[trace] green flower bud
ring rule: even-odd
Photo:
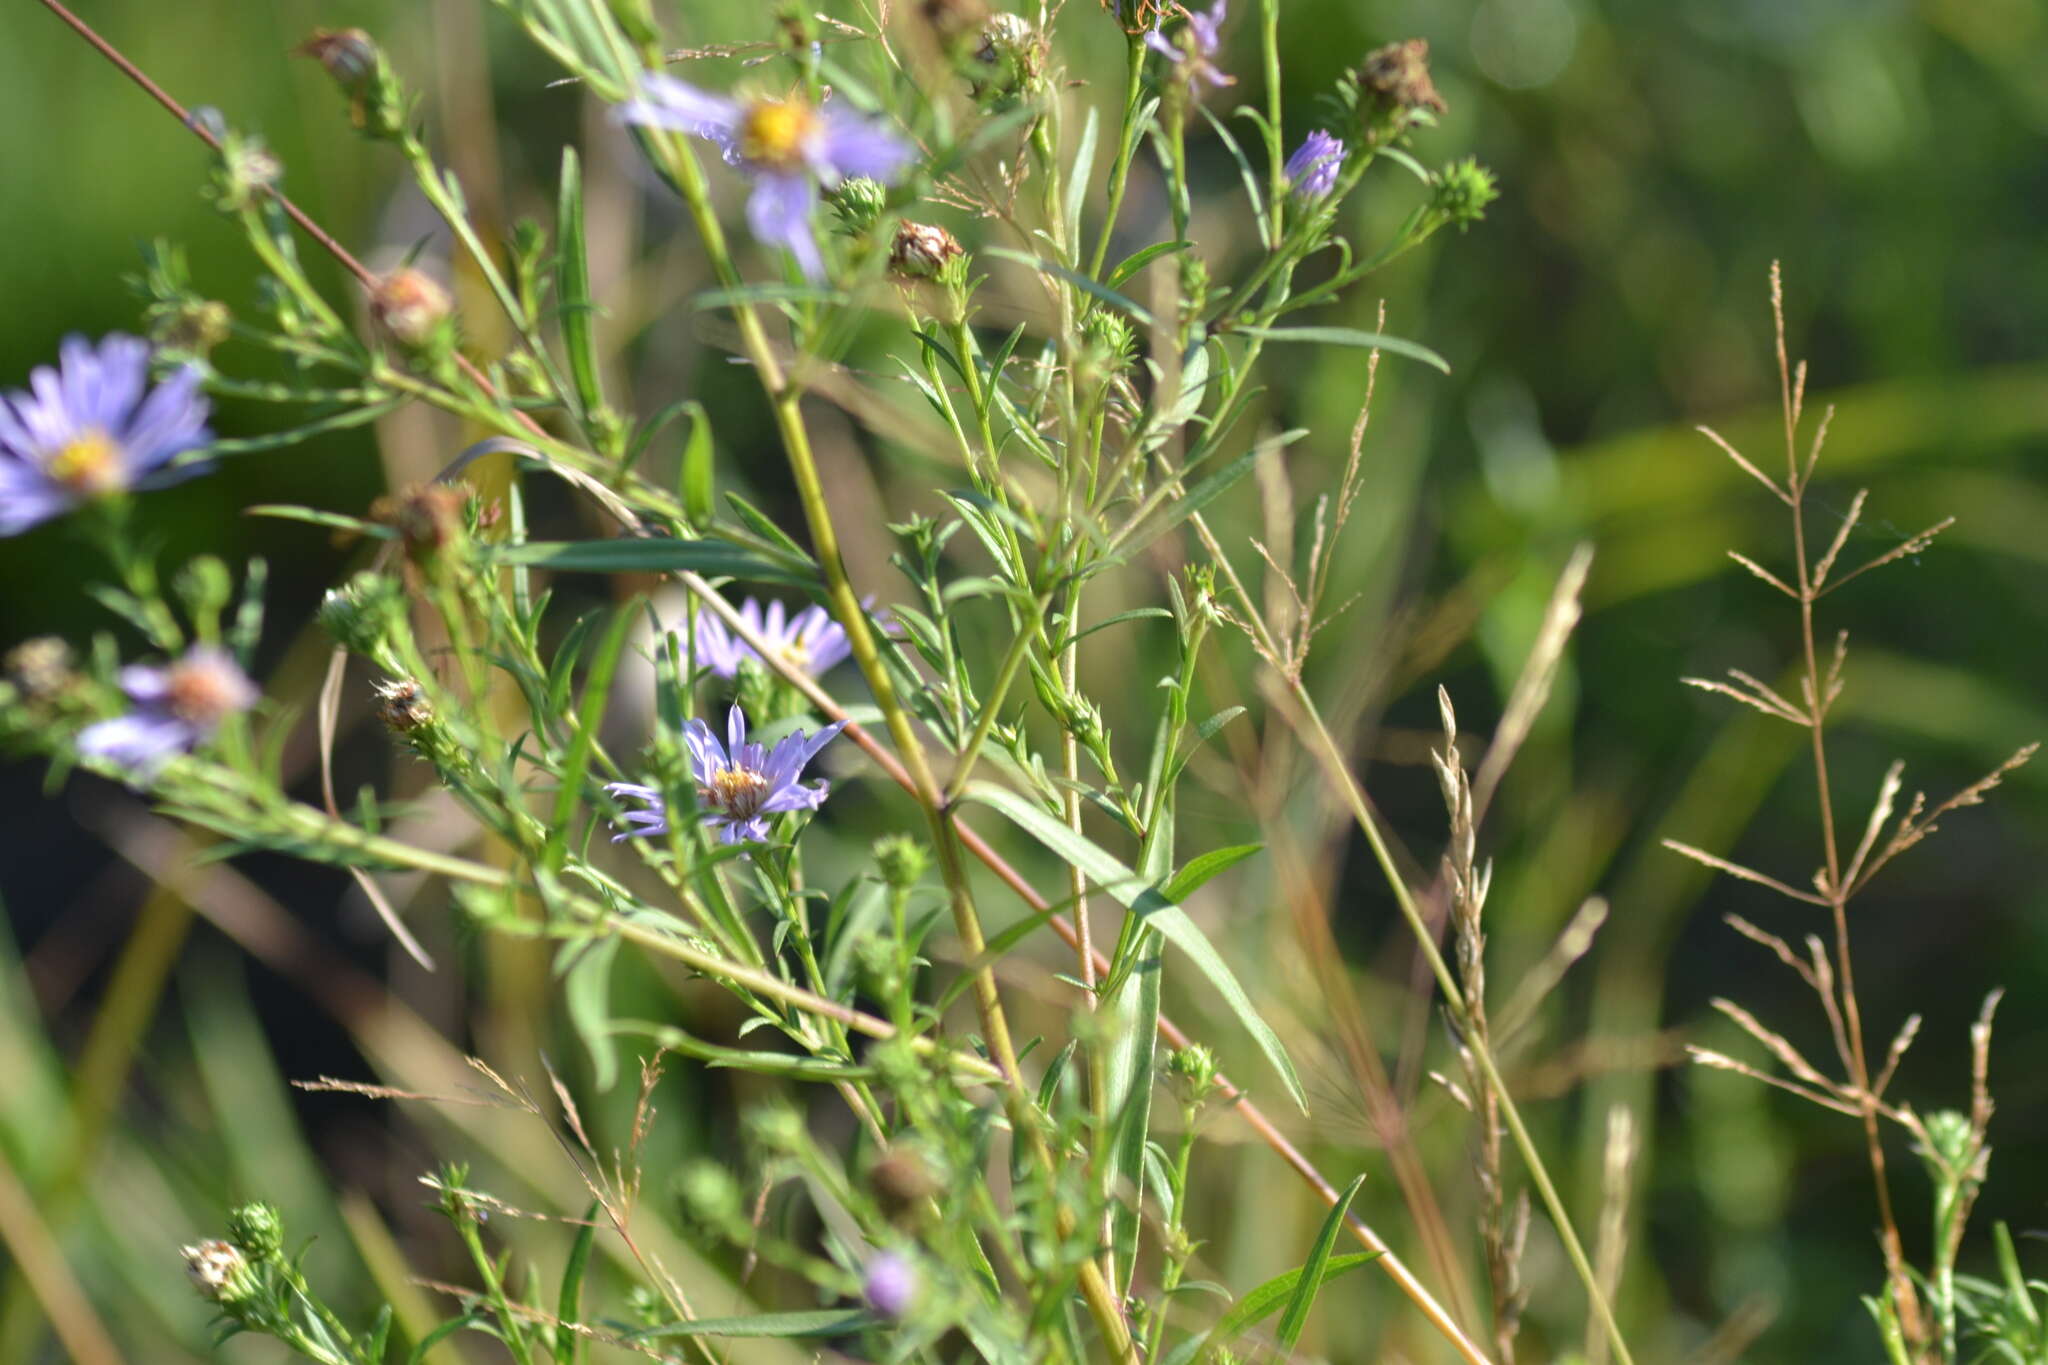
[[[1432,209],[1462,231],[1484,217],[1486,207],[1500,196],[1494,174],[1471,157],[1446,165],[1431,178]]]
[[[842,182],[828,197],[839,223],[840,230],[849,236],[860,237],[869,232],[880,219],[887,207],[887,189],[882,184],[868,177],[850,177]]]
[[[1165,1067],[1168,1081],[1187,1104],[1196,1105],[1203,1103],[1217,1087],[1217,1062],[1213,1051],[1205,1045],[1197,1043],[1177,1050],[1170,1054]]]
[[[929,856],[925,846],[908,835],[890,835],[876,840],[872,846],[872,854],[882,879],[891,889],[901,892],[911,890],[923,878],[929,866]]]
[[[402,638],[407,628],[408,598],[397,580],[367,569],[339,588],[329,590],[317,612],[319,623],[336,642],[350,651],[386,665],[392,672],[398,672],[392,642]]]
[[[756,1109],[746,1116],[746,1126],[751,1139],[765,1150],[780,1155],[789,1155],[800,1151],[806,1146],[808,1134],[803,1119],[794,1109],[782,1104],[771,1104]]]
[[[721,1228],[743,1217],[741,1192],[731,1174],[723,1167],[709,1160],[691,1162],[681,1175],[678,1192],[685,1206],[693,1217],[715,1228]]]
[[[1119,375],[1129,370],[1136,354],[1136,339],[1130,321],[1121,314],[1106,308],[1095,308],[1084,317],[1081,324],[1082,337],[1088,349],[1088,359],[1106,375]]]
[[[257,1260],[266,1260],[278,1254],[283,1244],[283,1226],[280,1213],[274,1206],[263,1202],[253,1202],[235,1208],[228,1216],[228,1237],[249,1256]]]

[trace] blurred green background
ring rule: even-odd
[[[1830,623],[1852,633],[1837,774],[1850,827],[1894,755],[1937,797],[2048,732],[2048,499],[2036,474],[2048,431],[2048,266],[2041,225],[2048,212],[2048,10],[2032,0],[1454,0],[1288,0],[1282,25],[1292,139],[1344,67],[1381,41],[1425,36],[1450,114],[1416,143],[1428,163],[1476,153],[1504,190],[1485,223],[1406,257],[1326,321],[1368,326],[1383,293],[1392,331],[1435,347],[1455,373],[1386,365],[1344,571],[1357,600],[1311,685],[1355,716],[1367,783],[1422,866],[1433,866],[1443,818],[1424,753],[1443,681],[1468,728],[1489,729],[1565,553],[1583,539],[1599,552],[1571,667],[1489,826],[1496,984],[1509,991],[1587,894],[1613,905],[1598,946],[1557,995],[1524,1079],[1560,1163],[1583,1227],[1595,1221],[1607,1107],[1625,1103],[1642,1126],[1621,1302],[1641,1359],[1872,1360],[1878,1345],[1857,1296],[1877,1287],[1875,1220],[1856,1126],[1736,1078],[1674,1066],[1684,1040],[1753,1055],[1706,1006],[1731,995],[1825,1056],[1825,1022],[1788,973],[1718,923],[1731,910],[1791,937],[1820,929],[1753,888],[1711,877],[1658,847],[1676,836],[1803,883],[1816,860],[1815,807],[1796,735],[1678,684],[1732,666],[1775,678],[1796,643],[1793,617],[1723,551],[1785,562],[1783,512],[1689,428],[1709,421],[1775,468],[1767,266],[1784,261],[1792,350],[1812,360],[1811,405],[1839,404],[1820,496],[1824,522],[1867,484],[1871,508],[1848,553],[1866,559],[1946,514],[1959,520],[1935,548],[1830,600]],[[171,878],[212,909],[202,925],[139,871],[157,837],[114,792],[0,769],[0,886],[22,962],[0,975],[0,1146],[130,1359],[205,1358],[204,1316],[171,1255],[235,1197],[279,1198],[333,1283],[411,1295],[393,1247],[430,1269],[449,1253],[410,1184],[436,1147],[480,1152],[513,1202],[580,1201],[541,1129],[491,1110],[392,1113],[351,1097],[291,1094],[278,1081],[330,1073],[446,1092],[466,1085],[459,1051],[514,1057],[571,1046],[540,1013],[544,967],[440,923],[429,932],[479,969],[473,987],[390,963],[373,921],[335,879],[260,857]],[[674,226],[666,204],[647,211],[620,138],[479,0],[96,2],[79,9],[177,95],[264,135],[286,167],[285,188],[344,241],[376,259],[445,251],[388,156],[357,139],[319,68],[286,55],[316,27],[365,26],[389,46],[488,227],[545,210],[561,143],[579,137],[594,151],[593,241],[613,246],[616,341],[644,413],[691,384],[706,386],[734,480],[778,505],[765,428],[680,311],[695,267],[645,250]],[[69,332],[134,327],[138,244],[160,235],[188,244],[201,288],[246,308],[249,274],[230,229],[202,200],[205,151],[35,4],[15,5],[0,56],[1,383],[16,384]],[[1896,1092],[1927,1109],[1966,1101],[1966,1029],[1987,989],[2002,984],[1991,1180],[1965,1261],[1981,1265],[1989,1219],[2046,1228],[2048,1091],[2034,1062],[2048,1042],[2048,933],[2036,857],[2048,841],[2048,768],[2031,769],[1902,861],[1860,904],[1858,976],[1874,1047],[1914,1011],[1927,1023]],[[239,509],[292,500],[356,514],[390,481],[428,474],[452,433],[391,425],[246,461],[147,500],[145,522],[174,561],[201,549],[272,559],[274,690],[310,696],[320,660],[295,633],[352,552]],[[1412,1073],[1401,1031],[1435,1027],[1409,1006],[1410,951],[1370,865],[1317,805],[1298,827],[1391,1069]],[[0,642],[111,626],[83,593],[94,559],[61,524],[0,544]],[[1308,354],[1273,376],[1272,419],[1320,433],[1289,456],[1304,501],[1332,478],[1363,387],[1357,353]],[[1306,1004],[1290,1037],[1317,1076],[1316,1149],[1345,1173],[1366,1168],[1371,1217],[1398,1230],[1401,1214],[1327,1020]],[[1226,1156],[1234,1237],[1211,1252],[1237,1285],[1299,1253],[1314,1221],[1260,1207],[1288,1178],[1256,1147]],[[1324,1301],[1331,1356],[1433,1352],[1377,1279]],[[1537,1236],[1527,1358],[1561,1355],[1580,1341],[1578,1294]],[[665,1083],[666,1141],[680,1151],[710,1139],[745,1086],[680,1073]],[[767,10],[736,0],[667,7],[680,42],[761,38]],[[1079,75],[1113,91],[1115,52],[1094,4],[1075,0],[1060,20]],[[1226,928],[1277,991],[1302,951],[1279,911]],[[14,1285],[0,1311],[0,1364],[54,1357]],[[1892,1147],[1894,1185],[1913,1252],[1925,1259],[1925,1184],[1902,1144]],[[1406,211],[1400,180],[1369,178],[1353,229],[1368,240]],[[1186,820],[1190,839],[1237,819],[1226,783]],[[1456,1184],[1462,1130],[1436,1120],[1432,1166]],[[1228,194],[1235,174],[1207,141],[1204,193]],[[265,430],[276,414],[227,405],[223,431]],[[877,474],[879,497],[920,486],[906,464]],[[123,992],[167,963],[169,994]]]

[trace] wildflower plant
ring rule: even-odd
[[[613,325],[593,288],[581,155],[562,148],[552,218],[491,241],[432,144],[401,60],[359,29],[317,32],[301,49],[335,79],[348,121],[401,165],[444,226],[458,260],[377,270],[305,214],[261,139],[160,98],[217,156],[212,200],[246,242],[261,302],[233,310],[195,292],[174,247],[156,247],[142,279],[154,342],[76,343],[0,410],[0,531],[8,534],[209,459],[248,458],[420,403],[482,435],[368,508],[252,508],[367,548],[317,613],[334,661],[311,717],[258,698],[247,674],[263,631],[261,570],[196,560],[163,587],[131,517],[97,522],[119,583],[99,594],[156,663],[111,637],[21,660],[0,696],[0,739],[144,788],[164,814],[223,842],[347,869],[408,951],[430,959],[383,885],[391,873],[432,879],[409,911],[550,951],[595,1094],[617,1086],[622,1043],[644,1049],[628,1140],[596,1140],[574,1087],[554,1076],[548,1103],[478,1061],[491,1101],[550,1128],[586,1193],[555,1293],[495,1242],[523,1214],[446,1164],[424,1182],[470,1269],[454,1315],[414,1335],[414,1358],[453,1332],[491,1334],[514,1361],[579,1360],[593,1344],[662,1357],[719,1358],[718,1337],[797,1338],[883,1360],[1220,1361],[1248,1341],[1295,1350],[1328,1279],[1360,1268],[1394,1287],[1408,1340],[1450,1359],[1508,1360],[1529,1298],[1520,1252],[1540,1216],[1611,1359],[1630,1359],[1611,1298],[1496,1057],[1524,1014],[1488,997],[1480,827],[1495,788],[1546,699],[1577,616],[1584,555],[1566,565],[1543,635],[1482,764],[1466,772],[1451,707],[1438,763],[1452,834],[1438,890],[1411,884],[1306,679],[1317,635],[1341,615],[1334,556],[1365,480],[1362,409],[1303,563],[1219,519],[1313,433],[1282,427],[1260,400],[1262,368],[1311,346],[1349,355],[1375,384],[1382,356],[1448,368],[1423,342],[1318,316],[1440,230],[1481,219],[1496,186],[1470,159],[1427,168],[1439,94],[1420,40],[1363,52],[1311,122],[1276,79],[1283,7],[905,5],[773,8],[745,49],[677,48],[690,14],[631,0],[494,0],[643,161],[710,287],[652,327],[705,330],[764,415],[797,510],[786,526],[742,495],[700,393],[622,393]],[[1485,1306],[1467,1303],[1459,1250],[1440,1238],[1414,1266],[1351,1206],[1363,1179],[1328,1180],[1281,1130],[1310,1098],[1281,1030],[1188,908],[1258,845],[1202,845],[1181,832],[1181,796],[1237,722],[1290,735],[1371,850],[1450,1024],[1445,1086],[1471,1113]],[[1205,1302],[1202,1138],[1223,1121],[1247,1124],[1330,1208],[1296,1267]],[[185,1255],[226,1330],[265,1332],[313,1360],[372,1362],[392,1355],[393,1316],[345,1324],[268,1218],[241,1214]],[[897,581],[856,581],[818,433],[840,413],[932,484],[884,526]],[[728,1152],[646,1176],[660,1067],[703,1064],[760,1081]],[[613,1010],[621,956],[723,990],[744,1023],[725,1038]],[[335,792],[336,738],[367,695],[432,799]],[[689,1300],[650,1242],[682,1236],[750,1293],[758,1264],[795,1289],[721,1319]],[[1147,628],[1165,640],[1162,676],[1093,675],[1081,645]],[[277,405],[282,431],[217,441],[202,393]],[[1122,44],[1121,90],[1073,81],[1061,54],[1068,42]],[[1009,975],[1044,929],[1066,942],[1044,1005]],[[591,574],[619,575],[622,600],[568,621],[554,596]],[[1390,235],[1362,242],[1354,197],[1366,181],[1407,211]],[[563,491],[605,533],[547,540],[540,506]],[[303,726],[319,738],[318,795],[290,778],[284,752]],[[414,805],[461,812],[466,841],[414,838]],[[1240,171],[1227,203],[1198,199],[1197,158]],[[332,297],[305,265],[308,251],[331,254],[359,294]],[[1401,1170],[1419,1224],[1442,1225],[1426,1175]],[[1205,1017],[1199,1039],[1166,1013],[1166,980]],[[461,275],[497,315],[465,316],[444,280]],[[836,1108],[826,1126],[787,1098],[808,1086]],[[259,351],[287,366],[283,383],[237,373]],[[420,1100],[395,1088],[321,1081],[367,1099]],[[1246,719],[1232,669],[1273,703]],[[1441,951],[1431,904],[1449,907],[1456,946]],[[617,1275],[584,1278],[595,1246]]]

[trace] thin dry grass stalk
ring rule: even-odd
[[[1828,716],[1841,692],[1847,633],[1838,633],[1825,668],[1816,645],[1815,607],[1822,597],[1870,571],[1923,552],[1953,519],[1938,521],[1839,577],[1833,575],[1867,504],[1867,491],[1858,491],[1826,547],[1816,558],[1808,553],[1806,503],[1833,412],[1825,412],[1802,459],[1798,439],[1806,385],[1806,366],[1790,364],[1786,346],[1781,275],[1772,265],[1771,296],[1783,411],[1786,471],[1781,484],[1710,429],[1701,429],[1741,470],[1769,488],[1792,514],[1793,581],[1731,550],[1735,562],[1797,604],[1800,626],[1799,705],[1748,674],[1731,669],[1732,684],[1689,677],[1683,681],[1808,729],[1823,839],[1823,860],[1807,890],[1687,844],[1665,840],[1674,851],[1717,870],[1830,912],[1833,950],[1809,934],[1804,958],[1783,939],[1735,916],[1731,927],[1771,951],[1814,992],[1826,1017],[1842,1070],[1839,1080],[1823,1072],[1777,1032],[1731,1001],[1715,1000],[1715,1008],[1750,1035],[1790,1076],[1774,1074],[1713,1050],[1690,1048],[1699,1064],[1738,1072],[1830,1110],[1861,1119],[1877,1200],[1889,1306],[1914,1359],[1935,1348],[1936,1327],[1909,1270],[1893,1208],[1878,1120],[1885,1117],[1912,1132],[1928,1160],[1951,1161],[1914,1111],[1883,1099],[1921,1025],[1918,1014],[1904,1020],[1873,1075],[1854,979],[1848,903],[1886,864],[1933,833],[1946,814],[1979,803],[2007,774],[2033,756],[2036,746],[2028,744],[1982,778],[1934,806],[1918,793],[1893,823],[1904,767],[1894,762],[1881,782],[1861,837],[1845,861],[1838,846],[1831,777],[1824,734]],[[1993,994],[1972,1033],[1972,1108],[1962,1167],[1948,1173],[1960,1200],[1936,1259],[1937,1269],[1951,1265],[1988,1148],[1983,1139],[1991,1108],[1986,1078]],[[1936,1313],[1943,1342],[1952,1345],[1953,1313]]]

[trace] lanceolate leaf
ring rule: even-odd
[[[964,794],[999,811],[1055,853],[1076,866],[1180,950],[1220,994],[1270,1062],[1292,1098],[1306,1112],[1306,1097],[1295,1069],[1276,1033],[1263,1019],[1231,969],[1193,921],[1158,888],[1147,884],[1114,856],[1028,800],[986,781],[970,782]]]
[[[1242,334],[1260,337],[1272,341],[1335,345],[1383,351],[1421,361],[1447,374],[1452,371],[1449,362],[1431,349],[1406,339],[1344,327],[1304,326],[1267,328],[1247,327],[1238,329]]]

